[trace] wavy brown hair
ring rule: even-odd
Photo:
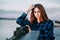
[[[32,22],[36,21],[36,17],[34,15],[34,10],[36,7],[42,12],[40,13],[43,20],[44,21],[48,20],[48,18],[46,12],[44,8],[41,4],[35,4],[35,7],[32,9],[30,17],[30,23],[34,23]]]

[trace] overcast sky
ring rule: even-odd
[[[0,0],[0,9],[9,10],[23,10],[30,6],[32,4],[40,3],[41,4],[46,8],[60,8],[60,0]]]
[[[48,15],[48,17],[50,17],[52,19],[60,19],[60,0],[0,0],[0,11],[1,9],[6,10],[17,10],[18,11],[27,9],[30,5],[38,3],[42,4],[45,8],[45,9],[49,9],[50,10],[46,10]]]

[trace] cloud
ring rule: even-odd
[[[46,2],[46,7],[49,8],[60,8],[60,4],[56,3],[48,2]]]
[[[7,10],[16,10],[20,11],[23,10],[23,11],[28,8],[31,4],[35,4],[38,3],[42,4],[45,8],[48,14],[49,18],[53,19],[59,19],[60,15],[59,17],[60,13],[59,15],[60,11],[59,13],[60,9],[60,3],[56,3],[60,0],[56,1],[58,0],[48,0],[50,1],[46,0],[3,0],[1,1],[0,2],[0,9]],[[48,9],[48,10],[47,11],[47,9]],[[57,17],[58,15],[58,18]]]
[[[40,3],[46,7],[44,8],[60,8],[60,4],[59,3],[51,2],[47,0],[42,1],[44,0],[3,0],[0,2],[1,4],[0,5],[0,9],[11,10],[22,10],[23,8],[23,10],[30,6],[32,4]],[[3,3],[3,4],[2,5],[2,3]]]
[[[49,13],[47,13],[49,18],[53,20],[60,20],[60,11],[55,11],[51,13],[47,12]]]

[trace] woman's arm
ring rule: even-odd
[[[27,20],[25,20],[25,19],[27,15],[24,11],[21,16],[17,18],[17,22],[16,20],[17,24],[24,26],[25,25],[29,25],[30,22]]]
[[[53,34],[54,25],[52,21],[48,21],[44,26],[42,29],[44,30],[41,30],[41,34],[39,35],[40,37],[40,39],[46,38],[44,39],[49,40],[51,39],[52,40],[54,39],[54,32]]]
[[[44,29],[48,32],[53,31],[54,27],[54,25],[53,21],[49,20],[46,24],[46,29]]]
[[[26,12],[24,13],[28,14],[34,7],[34,5],[32,5],[24,11]]]
[[[34,5],[31,5],[30,7],[25,10],[25,12],[23,12],[23,13],[17,20],[17,24],[22,25],[27,25],[31,23],[27,20],[25,20],[25,19],[27,15],[34,7]]]
[[[46,24],[45,28],[43,29],[45,34],[44,35],[46,38],[50,38],[51,37],[54,38],[54,32],[53,34],[54,26],[53,21],[49,20]],[[47,36],[45,36],[45,35],[46,35]],[[49,37],[48,37],[48,36],[49,36]]]

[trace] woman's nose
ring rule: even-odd
[[[38,16],[38,11],[37,14]]]

